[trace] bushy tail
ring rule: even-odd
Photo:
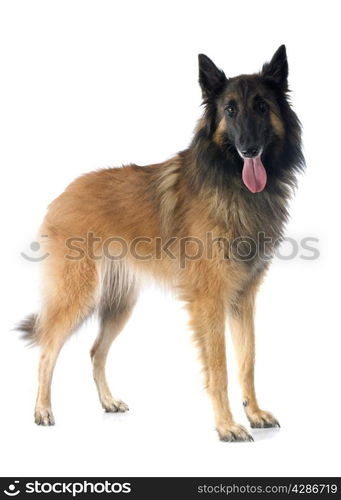
[[[37,333],[38,319],[38,315],[36,314],[32,314],[28,316],[17,325],[15,329],[24,332],[22,339],[28,341],[30,345],[33,345],[37,343]]]

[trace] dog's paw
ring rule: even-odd
[[[34,413],[35,420],[36,425],[51,426],[55,424],[55,422],[52,411],[50,408],[41,408],[39,407],[35,409],[35,415]]]
[[[129,408],[127,404],[121,400],[119,400],[111,398],[104,398],[106,399],[102,400],[102,405],[105,411],[114,413],[119,412],[125,412],[129,411]]]
[[[220,426],[217,430],[218,434],[219,434],[220,440],[227,442],[236,442],[249,441],[253,441],[252,437],[242,425],[232,423],[234,424],[229,424]]]
[[[246,414],[249,420],[251,428],[265,428],[280,427],[280,425],[276,418],[269,412],[259,410],[256,411],[251,413]]]

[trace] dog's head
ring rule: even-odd
[[[297,119],[293,121],[294,114],[291,110],[286,97],[288,89],[287,79],[288,75],[288,65],[285,46],[281,45],[269,63],[264,64],[260,73],[251,75],[245,75],[229,78],[205,55],[199,54],[199,80],[206,108],[204,125],[206,137],[210,138],[220,150],[229,156],[237,167],[245,185],[253,193],[262,191],[266,187],[269,170],[274,169],[273,160],[274,152],[279,153],[284,150],[287,129],[300,128]],[[290,125],[285,122],[291,120]]]

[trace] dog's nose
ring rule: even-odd
[[[242,149],[241,152],[243,156],[248,158],[252,158],[257,156],[259,152],[259,148],[255,146],[253,146],[251,147]]]

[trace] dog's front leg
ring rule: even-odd
[[[204,293],[189,302],[189,307],[195,338],[199,348],[205,372],[206,384],[207,389],[212,402],[215,417],[216,427],[221,440],[228,441],[249,441],[253,439],[248,433],[244,427],[235,423],[229,405],[227,391],[227,377],[225,343],[225,306],[223,300],[217,297],[207,297],[207,293]]]
[[[254,380],[255,348],[254,316],[255,302],[255,298],[260,280],[257,280],[248,287],[240,296],[238,302],[233,308],[231,315],[231,321],[232,335],[239,367],[239,376],[243,397],[243,403],[245,411],[251,426],[255,428],[274,427],[279,427],[279,423],[276,419],[270,412],[264,411],[259,408],[256,396]]]

